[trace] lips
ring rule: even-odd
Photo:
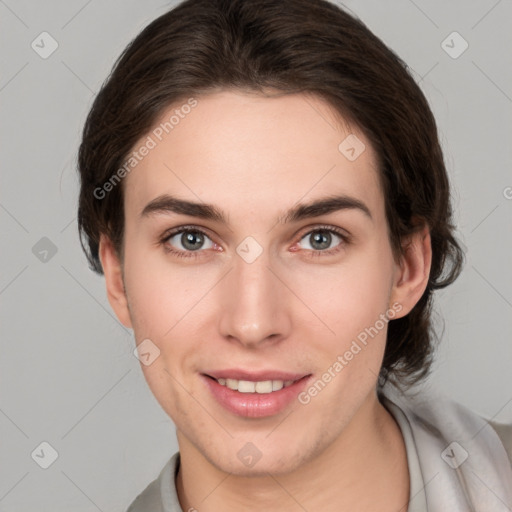
[[[312,374],[300,374],[278,371],[266,371],[254,372],[239,370],[222,370],[220,371],[211,371],[202,375],[203,379],[212,395],[220,405],[234,414],[248,418],[260,418],[278,414],[291,405],[294,400],[310,378]]]

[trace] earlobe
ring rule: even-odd
[[[107,296],[110,304],[120,322],[127,327],[132,328],[127,299],[123,278],[121,263],[110,239],[102,234],[100,239],[99,250],[99,255],[105,278]]]
[[[399,267],[395,277],[390,303],[399,302],[402,306],[400,317],[407,315],[421,298],[427,286],[430,273],[432,254],[431,240],[429,228],[425,225],[424,227],[408,237],[403,246],[404,248]]]

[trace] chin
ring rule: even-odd
[[[257,451],[256,447],[249,444],[244,444],[241,449],[235,449],[229,452],[213,454],[203,453],[210,463],[223,472],[242,477],[257,477],[268,476],[268,474],[277,475],[289,474],[302,466],[307,454],[300,452],[291,444],[287,445],[285,453],[277,448],[268,447]]]

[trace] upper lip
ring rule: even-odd
[[[272,370],[252,371],[240,369],[226,369],[222,370],[208,371],[203,374],[218,379],[222,378],[227,379],[241,380],[258,382],[271,380],[296,381],[310,374],[300,373],[293,373],[276,370]]]

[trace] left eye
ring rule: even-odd
[[[344,238],[341,234],[331,229],[319,228],[314,230],[307,233],[301,240],[307,240],[310,246],[305,248],[316,252],[321,251],[326,252],[330,252],[325,250],[329,248],[329,247],[333,241],[333,236],[343,242]]]

